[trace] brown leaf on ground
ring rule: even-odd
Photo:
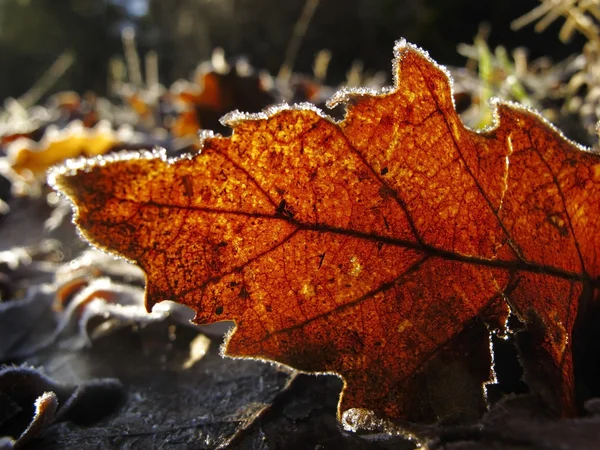
[[[223,61],[224,66],[199,66],[193,83],[177,83],[171,89],[170,95],[180,104],[181,111],[171,127],[172,134],[177,137],[196,135],[200,129],[210,129],[216,131],[228,131],[220,122],[220,117],[234,109],[256,112],[274,103],[275,99],[273,93],[269,92],[268,87],[259,74],[254,73],[254,69],[246,63],[241,63],[231,66]]]
[[[93,244],[134,261],[147,273],[147,309],[167,298],[195,308],[195,323],[233,320],[238,325],[227,341],[225,355],[276,361],[307,372],[334,372],[345,381],[338,413],[362,408],[400,420],[430,422],[445,418],[474,418],[485,408],[481,385],[491,377],[488,328],[503,329],[510,310],[529,326],[531,335],[523,362],[532,386],[555,411],[569,416],[576,411],[573,364],[573,332],[579,310],[592,302],[599,283],[600,157],[569,142],[534,113],[513,105],[497,103],[498,126],[480,134],[465,128],[455,110],[447,73],[418,49],[402,41],[396,46],[396,87],[381,93],[341,91],[331,103],[347,103],[346,119],[337,124],[310,107],[282,108],[254,116],[230,115],[233,136],[206,138],[201,154],[171,162],[152,152],[74,162],[51,173],[52,183],[75,203],[80,230]],[[345,419],[357,419],[353,411]]]

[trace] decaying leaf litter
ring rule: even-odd
[[[71,277],[67,276],[67,281],[63,280],[57,281],[56,279],[54,289],[58,286],[60,286],[61,295],[58,299],[59,303],[53,307],[61,309],[61,302],[66,303],[67,308],[64,310],[69,310],[71,315],[77,312],[81,314],[81,319],[77,321],[77,315],[73,321],[74,326],[70,327],[74,330],[78,330],[73,340],[73,335],[72,335],[62,343],[59,338],[56,345],[60,345],[58,348],[64,353],[66,348],[69,351],[80,351],[81,346],[85,348],[85,343],[89,342],[90,336],[94,337],[91,339],[105,339],[112,333],[120,329],[122,330],[123,320],[131,319],[133,321],[144,321],[144,319],[133,314],[133,317],[125,315],[125,317],[121,316],[113,317],[113,323],[108,325],[104,324],[97,326],[97,323],[93,323],[94,311],[98,311],[99,315],[106,314],[106,309],[99,305],[103,303],[106,305],[110,305],[114,298],[122,295],[122,291],[120,291],[114,286],[118,286],[121,281],[127,284],[141,285],[140,278],[140,274],[130,275],[126,276],[125,279],[112,279],[113,275],[109,274],[109,278],[103,278],[102,276],[107,274],[102,273],[102,269],[94,268],[96,269],[87,268],[88,273],[80,277],[75,273],[71,274]],[[564,321],[559,317],[548,317],[542,318],[541,323],[535,321],[540,317],[535,317],[536,313],[531,316],[527,316],[525,320],[523,320],[526,315],[521,310],[521,316],[520,318],[524,323],[529,321],[528,326],[533,327],[533,331],[530,330],[528,334],[523,332],[526,336],[525,342],[521,343],[523,351],[539,352],[541,347],[543,352],[550,354],[556,352],[551,357],[558,355],[559,360],[562,358],[567,361],[567,371],[564,370],[564,362],[559,361],[560,364],[556,364],[556,357],[554,363],[552,362],[544,361],[544,358],[531,357],[531,360],[536,362],[540,361],[544,364],[550,364],[542,369],[537,368],[541,372],[545,373],[546,369],[554,364],[559,366],[558,368],[550,369],[550,372],[554,371],[555,375],[554,379],[550,379],[550,384],[543,385],[549,381],[545,379],[543,383],[538,383],[540,386],[535,386],[536,382],[535,377],[528,380],[533,383],[532,389],[534,390],[539,389],[539,393],[544,400],[545,395],[546,405],[551,404],[558,411],[562,410],[564,412],[569,410],[573,405],[569,405],[572,399],[564,398],[572,394],[565,395],[564,392],[569,390],[569,377],[572,377],[572,373],[569,372],[568,355],[565,359],[564,354],[565,348],[567,349],[567,353],[571,350],[570,346],[572,341],[570,334],[571,330],[568,329],[570,325],[568,324],[561,339],[560,331],[552,330],[548,331],[547,323],[552,321],[553,319],[562,325]],[[438,402],[434,405],[444,411],[440,415],[444,416],[446,421],[450,421],[457,420],[457,415],[448,412],[443,408],[455,408],[462,411],[460,412],[467,411],[467,414],[477,414],[477,418],[482,411],[482,408],[486,406],[481,403],[481,396],[476,385],[481,384],[481,381],[486,381],[490,377],[489,366],[489,355],[483,358],[484,362],[487,359],[486,363],[487,369],[480,367],[474,370],[472,366],[465,372],[469,377],[477,379],[478,377],[481,379],[469,386],[469,382],[465,388],[465,381],[461,380],[462,385],[460,391],[467,392],[471,391],[470,399],[465,399],[466,403],[456,405],[456,399],[452,399],[451,405],[445,404],[443,401],[435,400],[432,403]],[[303,209],[297,205],[303,205],[299,202],[294,203],[292,199],[285,199],[285,193],[278,192],[278,189],[274,189],[276,193],[284,198],[278,202],[270,201],[272,209],[268,211],[265,215],[279,220],[297,225],[299,221],[302,226],[301,219],[303,214],[307,214],[310,216],[306,211],[298,211]],[[434,443],[436,439],[441,439],[445,442],[443,439],[452,440],[462,440],[460,436],[467,440],[472,439],[485,441],[487,439],[493,439],[494,436],[502,434],[492,419],[492,425],[490,425],[490,421],[484,423],[483,429],[488,431],[490,434],[475,430],[466,430],[463,435],[458,434],[459,438],[445,437],[444,432],[436,428],[420,429],[421,437],[431,437]],[[564,271],[562,266],[559,266],[558,270],[552,270],[552,266],[549,265],[541,270],[537,267],[527,267],[523,270],[528,273],[530,272],[534,274],[541,272],[543,276],[548,276],[563,279],[571,280],[570,289],[572,290],[577,288],[572,287],[580,282],[582,284],[586,284],[593,289],[595,284],[596,277],[587,273],[587,268],[584,267],[583,274],[578,278],[575,270],[571,272]],[[463,349],[466,344],[469,348],[468,350],[471,357],[477,354],[473,350],[472,343],[465,344],[465,341],[471,341],[472,336],[480,336],[480,343],[486,342],[485,347],[483,344],[479,346],[477,351],[482,355],[486,352],[488,346],[486,338],[488,334],[487,329],[480,323],[465,328],[468,332],[466,333],[467,339],[463,336],[457,336],[454,340],[458,349]],[[562,238],[569,237],[569,230],[565,231],[564,222],[562,226],[560,220],[563,218],[559,215],[562,211],[548,211],[544,210],[543,213],[537,212],[532,214],[535,220],[536,214],[539,215],[537,224],[545,225],[550,224],[548,234],[552,237],[560,236]],[[34,259],[39,258],[43,260],[36,270],[42,273],[46,272],[51,273],[53,269],[48,267],[48,262],[52,263],[52,259],[58,259],[54,253],[56,253],[57,249],[51,245],[50,245],[45,248],[31,248],[24,252],[24,258]],[[438,394],[439,396],[440,392],[435,393],[435,388],[439,391],[443,391],[443,389],[439,389],[435,384],[436,381],[438,382],[443,379],[443,381],[451,386],[452,380],[448,373],[443,371],[445,364],[447,367],[448,359],[446,359],[445,363],[439,364],[431,370],[431,375],[428,375],[429,379],[434,379],[435,382],[430,382],[433,387],[433,391],[429,387],[429,393]],[[359,258],[353,259],[349,257],[344,269],[349,276],[359,275],[364,269]],[[497,305],[502,302],[496,303],[495,298],[492,298],[489,306],[492,311],[487,318],[489,321],[490,317],[499,323],[498,317],[508,317],[506,311],[507,310],[502,311],[502,305]],[[189,192],[193,195],[195,190],[194,183],[195,178],[184,177],[180,183],[181,194],[184,196],[190,197]],[[157,320],[165,320],[166,315],[170,316],[168,320],[174,320],[176,325],[169,325],[169,331],[171,326],[180,327],[187,327],[185,323],[189,316],[185,317],[185,311],[182,309],[178,320],[178,314],[166,314]],[[227,139],[213,138],[208,135],[204,135],[204,141],[199,141],[199,145],[204,145],[203,154],[196,158],[198,160],[206,156],[207,144],[210,151],[212,143],[225,142]],[[13,270],[23,269],[26,265],[30,271],[32,266],[31,266],[29,262],[18,261],[11,253],[10,257],[10,261],[6,261],[7,266],[11,266]],[[385,201],[394,197],[394,193],[392,189],[388,190],[383,190],[379,189],[377,193],[379,199]],[[442,253],[438,254],[438,249],[432,246],[428,246],[423,249],[427,252],[433,253],[435,257],[440,257],[440,259],[450,256],[450,252]],[[356,353],[357,348],[364,345],[361,341],[361,337],[357,337],[351,344],[345,347],[350,349],[350,353]],[[314,258],[320,270],[326,262],[327,255],[319,252]],[[370,224],[374,228],[378,227],[388,230],[393,227],[393,223],[391,228],[386,215],[382,213],[383,222],[378,225],[373,221],[376,225]],[[308,296],[312,293],[310,283],[306,283],[298,287],[296,291]],[[65,230],[64,228],[68,228],[65,224],[59,221],[57,226],[52,229],[52,233],[66,233],[67,235],[73,230],[69,231]],[[251,298],[254,291],[249,291],[248,288],[244,291],[242,286],[237,294],[238,298]],[[518,281],[510,280],[514,283],[509,286],[511,290],[511,293],[518,292],[519,285],[524,282],[519,277]],[[176,434],[179,429],[178,427],[170,424],[169,423],[164,432],[170,436],[174,433]],[[378,172],[379,176],[387,176],[391,168],[387,167],[376,167],[380,170],[372,170],[372,172]],[[372,421],[371,422],[371,426],[377,428],[378,422],[383,427],[386,421],[385,417]],[[390,236],[395,239],[391,231],[389,236],[383,236],[389,240],[384,242],[385,245],[396,245],[401,241],[395,242],[390,241]],[[285,381],[277,387],[275,387],[275,392],[282,389],[285,390],[289,389],[288,385]],[[399,330],[403,328],[405,329],[413,326],[411,323],[403,322],[396,328]],[[218,306],[214,310],[214,314],[221,316],[226,309]],[[207,266],[210,270],[217,271],[219,270],[218,264],[214,264],[214,260],[211,264],[207,264]],[[382,205],[371,205],[371,209],[378,209],[380,210],[370,214],[381,214]],[[550,257],[542,252],[541,256],[537,253],[536,258],[552,260],[552,254]],[[240,133],[239,128],[244,126],[244,123],[238,123],[236,126],[238,129],[230,139],[235,139],[236,134]],[[319,232],[323,232],[323,229],[318,229],[324,224],[319,221],[314,223],[319,226],[312,231]],[[509,426],[509,430],[503,430],[507,433],[505,437],[507,440],[515,438],[510,435],[512,431]],[[140,304],[139,299],[141,299],[140,293],[138,290],[136,294],[132,294],[132,298],[137,296],[137,303],[138,309]],[[66,328],[68,328],[65,321],[57,320],[57,322],[62,324],[60,327],[61,331]],[[210,446],[215,444],[215,441],[211,441],[207,438],[206,444],[207,448],[213,448]],[[582,427],[582,431],[587,424],[583,424],[575,419],[576,427]],[[357,416],[350,413],[347,420],[353,420],[358,417],[360,420],[360,415]],[[301,110],[292,110],[288,113],[301,115],[303,114]],[[506,192],[501,195],[500,206],[504,207],[504,199]],[[246,436],[240,438],[242,443],[245,441],[251,442],[251,438]],[[513,250],[518,247],[509,244],[516,244],[513,242],[507,243],[511,239],[506,239],[507,245],[510,246]],[[244,422],[246,425],[242,425],[240,429],[252,428],[252,425],[248,425],[248,422]],[[331,227],[326,230],[329,232],[341,231],[335,227]],[[368,234],[364,232],[362,236],[351,236],[349,237],[359,239],[364,237]],[[509,257],[497,266],[502,268],[502,265],[508,261],[512,261]],[[555,181],[561,188],[562,177],[554,177],[561,182]],[[350,443],[350,441],[346,441],[346,445],[364,445],[351,441],[355,444]],[[566,143],[558,138],[558,143],[562,142],[563,147],[571,144]],[[552,135],[555,132],[546,130],[544,124],[542,131],[546,131]],[[451,435],[456,436],[456,430],[447,432]],[[495,209],[496,213],[502,209],[497,204]],[[478,321],[485,314],[476,314]],[[532,188],[531,191],[531,195],[535,196],[536,189]],[[459,255],[458,261],[464,263],[465,261],[460,259],[465,255]],[[262,118],[254,118],[255,121],[266,120],[263,116]],[[410,240],[408,239],[400,239],[403,241],[402,246]],[[52,333],[52,342],[56,342],[56,337]],[[122,430],[117,426],[115,430],[117,434]],[[488,323],[489,326],[497,326],[500,324],[496,323],[492,324]],[[569,161],[570,167],[573,167],[577,165]],[[531,373],[535,373],[535,367],[530,368]],[[285,380],[287,376],[284,371],[282,380]],[[310,181],[318,180],[318,174]],[[85,266],[85,264],[74,264],[75,267],[80,266]],[[589,423],[594,424],[594,419],[592,416]],[[107,281],[96,282],[95,278],[101,280],[103,279]],[[336,219],[343,220],[343,216],[337,216]],[[588,410],[593,411],[593,407],[588,405]],[[498,248],[503,248],[500,244],[494,251],[498,251]],[[176,306],[171,305],[171,309],[176,310]],[[552,389],[549,393],[548,385],[552,386]],[[145,327],[154,327],[154,324],[150,324]],[[319,372],[328,369],[318,368]],[[266,414],[267,419],[262,419],[266,421],[269,420],[269,415]],[[77,254],[79,251],[67,250]],[[278,114],[285,114],[287,111],[282,111]],[[365,175],[360,173],[359,179]],[[69,268],[68,268],[62,272],[69,272]],[[48,302],[48,306],[51,306],[52,301]],[[178,164],[184,164],[182,159]],[[307,174],[309,179],[313,174]],[[217,245],[222,243],[224,241],[218,241]],[[369,425],[364,423],[363,423],[355,425]],[[577,176],[577,181],[580,178],[586,178]],[[495,267],[494,264],[490,264],[490,267]],[[523,266],[519,266],[518,269],[523,269]],[[546,313],[547,312],[544,308],[540,308]],[[456,259],[454,255],[450,260]],[[425,414],[423,417],[427,417],[427,410]],[[196,422],[192,427],[198,426]],[[523,438],[522,440],[524,443],[527,439]],[[251,121],[250,128],[254,125]],[[576,236],[573,231],[571,236]],[[76,272],[75,268],[73,268],[72,272]],[[73,371],[72,366],[68,370]],[[561,389],[553,389],[557,386]],[[240,417],[240,423],[244,421]],[[560,352],[556,353],[557,347]],[[386,206],[384,203],[383,207],[385,210]],[[564,387],[565,383],[567,386],[566,390]],[[557,312],[550,310],[550,313]],[[332,209],[330,208],[325,208],[324,210]],[[10,215],[6,218],[10,220]],[[573,291],[569,293],[573,296]],[[135,300],[133,300],[134,306],[135,308]],[[83,306],[78,307],[78,303]],[[310,356],[314,359],[314,354]],[[553,423],[549,422],[545,425],[549,427],[548,423]],[[110,168],[111,163],[107,164]],[[527,164],[522,165],[526,168]],[[476,393],[473,397],[472,392]],[[26,181],[30,183],[31,179]],[[30,255],[36,255],[32,258]],[[562,350],[560,344],[562,341]],[[43,360],[43,357],[37,361]],[[473,436],[479,436],[474,439]],[[291,261],[296,263],[297,266],[297,261]],[[529,117],[526,113],[525,117]],[[318,120],[322,118],[314,118]],[[554,139],[558,136],[554,135]],[[507,175],[506,179],[510,179]],[[372,230],[368,231],[372,234]],[[552,238],[548,240],[552,242]],[[412,250],[416,250],[416,248],[412,248]],[[98,265],[102,265],[101,261]],[[582,269],[581,265],[578,269]],[[587,279],[585,275],[589,275]],[[498,282],[494,279],[494,283]],[[61,285],[57,283],[65,283]],[[343,288],[347,288],[345,284]],[[234,288],[237,286],[229,286]],[[281,320],[285,320],[284,316]],[[568,338],[564,338],[565,334]],[[187,358],[185,362],[189,362]],[[552,383],[556,383],[553,387]],[[456,386],[452,386],[452,388],[456,388]],[[546,388],[546,392],[544,392],[544,388]],[[260,411],[259,407],[256,411]],[[511,140],[511,147],[512,145],[512,137]],[[555,144],[560,147],[560,144]],[[314,212],[319,212],[318,209]],[[388,288],[387,283],[385,288]],[[390,416],[389,411],[387,416]],[[541,421],[542,425],[543,428],[543,421]],[[513,224],[514,229],[516,225]],[[259,355],[264,357],[266,355]],[[338,267],[339,270],[343,269]],[[393,414],[390,415],[394,418]],[[330,165],[326,167],[332,167]],[[485,192],[485,189],[481,189]],[[524,255],[518,255],[522,257]],[[289,281],[286,281],[289,285]],[[536,314],[539,316],[539,312]],[[559,395],[556,395],[557,391]],[[368,182],[368,177],[366,178]],[[539,261],[534,262],[539,263]],[[37,267],[36,265],[32,267]],[[195,367],[196,365],[191,366]]]

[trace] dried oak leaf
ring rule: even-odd
[[[196,311],[195,323],[233,320],[237,324],[223,351],[228,356],[258,358],[279,362],[303,371],[336,373],[345,381],[338,412],[350,424],[366,409],[398,420],[433,421],[483,409],[482,384],[491,377],[487,328],[503,328],[509,309],[532,327],[525,366],[534,387],[561,414],[574,414],[573,331],[579,309],[591,302],[599,284],[600,155],[575,147],[534,113],[510,104],[496,103],[499,125],[480,134],[465,128],[455,110],[448,74],[420,50],[401,40],[396,46],[395,87],[379,93],[348,91],[335,95],[330,104],[347,103],[345,120],[337,124],[310,106],[277,109],[255,116],[230,115],[226,122],[235,129],[232,137],[206,137],[201,154],[175,161],[155,153],[132,153],[72,163],[53,171],[50,181],[76,204],[76,221],[85,237],[95,245],[135,261],[147,274],[147,309],[165,298],[189,305]]]

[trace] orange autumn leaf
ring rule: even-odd
[[[225,355],[276,361],[306,372],[336,373],[345,380],[338,411],[349,422],[361,409],[412,422],[430,422],[449,417],[473,417],[485,408],[482,386],[491,376],[488,328],[503,330],[510,310],[528,326],[529,338],[521,350],[530,385],[555,411],[568,415],[576,411],[573,362],[573,333],[578,311],[593,300],[599,285],[600,261],[600,155],[575,147],[534,113],[514,105],[497,103],[498,126],[479,134],[466,128],[455,111],[448,74],[420,50],[402,41],[396,46],[395,87],[379,93],[348,91],[337,94],[331,103],[345,102],[348,114],[337,124],[310,106],[281,108],[255,116],[230,115],[227,122],[235,129],[232,137],[207,137],[200,154],[173,161],[158,153],[128,153],[104,159],[81,161],[53,170],[52,184],[74,202],[78,227],[91,243],[136,262],[147,274],[146,300],[148,309],[165,298],[191,306],[198,324],[232,319],[237,326],[226,342]]]
[[[19,139],[14,141],[8,146],[7,153],[10,166],[16,173],[21,174],[26,171],[30,172],[35,176],[43,176],[50,167],[67,159],[82,156],[90,157],[104,154],[123,142],[124,137],[131,139],[132,133],[127,130],[114,131],[107,122],[100,122],[93,128],[85,128],[81,121],[73,121],[65,129],[59,130],[50,126],[47,130],[39,143],[29,139]]]

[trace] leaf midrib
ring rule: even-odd
[[[566,271],[553,266],[541,265],[520,260],[510,260],[490,259],[469,255],[465,255],[426,244],[375,234],[362,232],[355,230],[329,226],[325,224],[309,224],[277,214],[271,214],[224,209],[196,206],[176,205],[151,201],[143,202],[128,200],[141,206],[176,209],[211,214],[244,216],[254,218],[281,221],[296,227],[296,231],[311,231],[348,236],[385,244],[419,251],[431,257],[437,257],[447,260],[456,261],[478,266],[507,269],[513,271],[520,271],[546,274],[569,280],[578,280],[600,285],[600,280],[592,280],[587,273],[579,273]]]

